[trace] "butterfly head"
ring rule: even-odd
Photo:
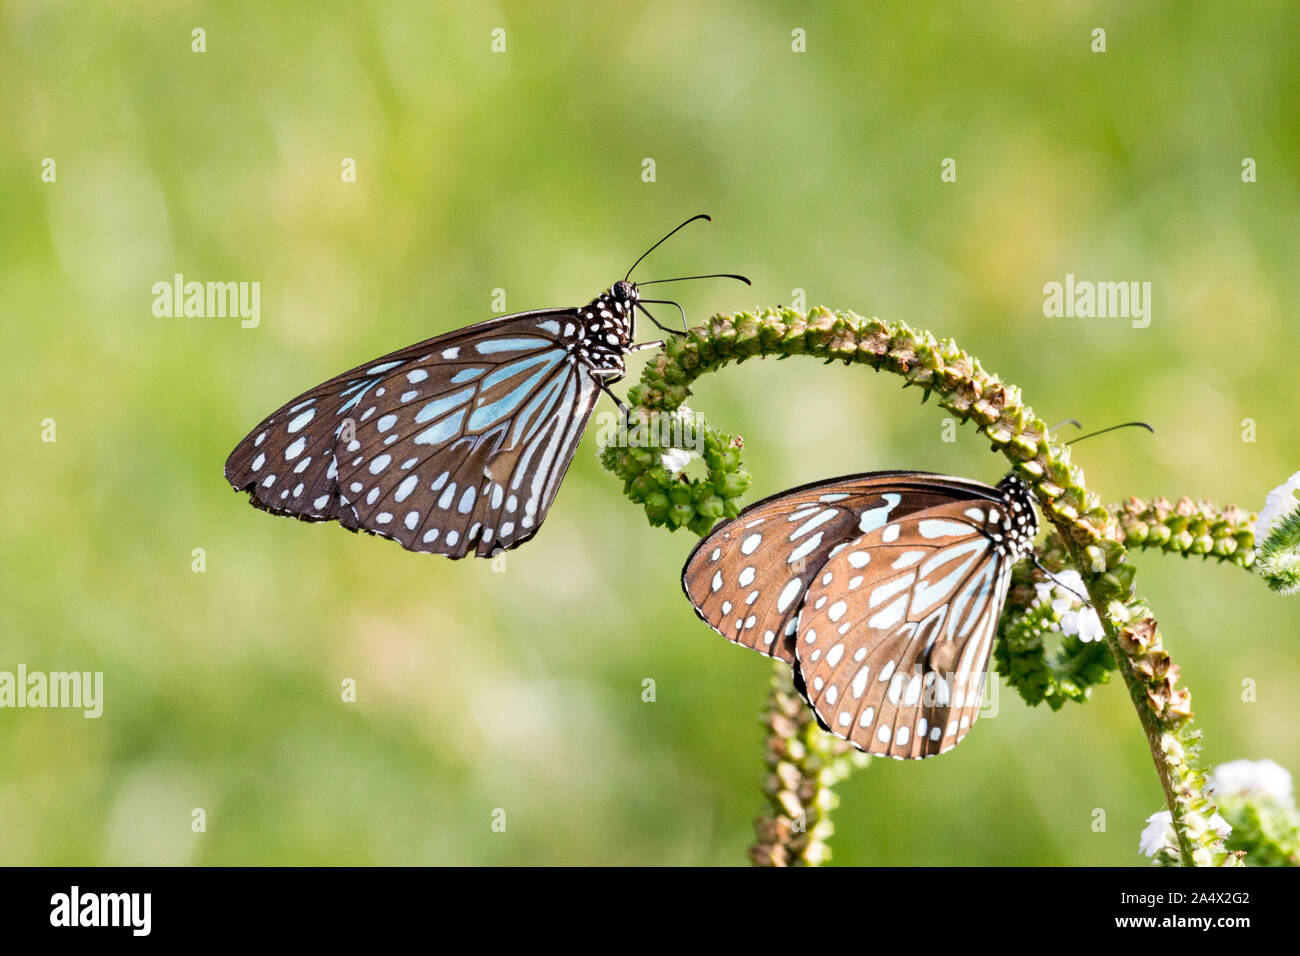
[[[586,306],[578,310],[580,316],[592,331],[623,329],[629,330],[633,327],[635,306],[639,300],[639,293],[635,284],[625,280],[620,280]]]
[[[1031,552],[1039,529],[1038,519],[1034,507],[1034,501],[1028,484],[1022,479],[1013,473],[1007,475],[998,483],[997,488],[1004,496],[1006,511],[1001,517],[1002,541],[1007,549],[1017,560]]]
[[[625,280],[619,280],[610,289],[608,295],[614,304],[622,310],[630,312],[634,307],[639,297],[637,286],[632,282]]]

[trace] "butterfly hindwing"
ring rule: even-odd
[[[571,347],[582,332],[574,309],[508,315],[422,342],[350,370],[292,400],[261,423],[233,451],[226,464],[226,478],[261,508],[314,521],[337,520],[346,527],[392,538],[410,550],[440,553],[455,558],[515,547],[537,533],[593,409],[599,384],[591,368],[574,359]]]
[[[793,628],[806,591],[835,548],[888,521],[950,500],[954,494],[973,495],[983,484],[913,472],[877,472],[826,480],[781,493],[750,506],[702,540],[689,557],[683,571],[683,588],[700,618],[729,640],[794,665]]]
[[[1003,530],[999,503],[967,499],[920,511],[856,539],[830,558],[808,591],[797,622],[796,653],[805,693],[825,728],[871,753],[904,758],[925,757],[948,750],[963,738],[979,714],[988,661],[1014,561],[993,538]]]

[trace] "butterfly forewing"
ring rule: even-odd
[[[966,499],[919,511],[856,539],[829,560],[807,594],[797,622],[796,653],[806,696],[825,727],[870,753],[905,758],[923,757],[947,751],[963,738],[979,714],[989,655],[1015,557],[994,539],[1003,532],[999,503]]]
[[[699,616],[719,633],[737,643],[794,665],[793,631],[807,589],[835,549],[869,530],[921,509],[941,504],[956,494],[975,495],[982,484],[912,472],[879,472],[827,480],[794,489],[756,503],[703,539],[690,556],[683,571],[683,588]]]
[[[516,547],[535,534],[552,501],[593,408],[599,385],[590,367],[574,358],[575,337],[583,334],[574,309],[506,316],[419,343],[346,372],[292,400],[253,430],[228,457],[225,477],[263,509],[311,520],[337,520],[346,527],[392,538],[408,549],[460,557]]]

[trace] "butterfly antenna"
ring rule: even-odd
[[[1072,418],[1067,418],[1050,427],[1050,431],[1054,432],[1066,425],[1069,424],[1081,429],[1082,427],[1081,423],[1077,420]]]
[[[652,252],[678,231],[693,222],[699,220],[711,221],[711,217],[706,214],[699,214],[688,219],[675,228],[653,245],[635,261],[625,276],[625,282],[629,278],[632,271]]]
[[[708,274],[706,275],[699,275],[656,280],[637,283],[638,288],[653,284],[711,278],[729,278],[738,280],[743,282],[747,285],[752,285],[752,282],[745,276],[737,274]]]
[[[1114,425],[1076,438],[1066,443],[1067,445],[1077,443],[1086,439],[1110,432],[1116,430],[1131,427],[1138,427],[1143,428],[1154,434],[1154,428],[1146,422],[1136,421]]]

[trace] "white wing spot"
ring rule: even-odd
[[[396,490],[394,496],[394,500],[399,503],[404,501],[408,497],[418,484],[418,476],[414,474],[410,474],[402,481]]]
[[[805,557],[819,546],[823,536],[823,532],[818,532],[793,551],[788,559],[788,563],[792,564],[796,563]]]
[[[859,527],[862,532],[870,532],[880,527],[886,523],[889,514],[901,501],[901,495],[890,493],[886,493],[881,496],[886,503],[882,506],[864,511],[861,516]]]
[[[794,578],[786,585],[778,597],[777,604],[778,611],[784,613],[791,605],[800,592],[802,585],[802,578]]]
[[[918,531],[925,538],[947,537],[963,535],[969,535],[972,529],[963,523],[940,519],[923,519],[918,524]]]
[[[315,409],[313,408],[303,412],[290,421],[287,426],[288,433],[295,433],[307,425],[315,417]]]
[[[903,620],[909,600],[910,594],[903,594],[899,598],[869,619],[868,626],[873,629],[882,630],[889,630]]]

